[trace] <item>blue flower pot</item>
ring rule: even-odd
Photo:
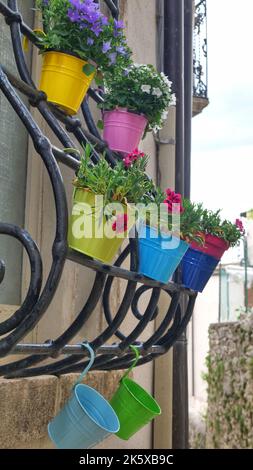
[[[88,449],[94,446],[111,434],[119,432],[120,427],[119,420],[113,409],[107,400],[95,390],[85,384],[80,384],[76,386],[72,395],[64,407],[52,421],[48,424],[48,433],[50,438],[54,443],[58,449]]]
[[[220,260],[198,250],[194,249],[190,247],[184,256],[182,263],[182,281],[185,286],[189,288],[198,292],[202,292],[213,273]]]
[[[187,243],[174,236],[163,236],[159,235],[156,229],[142,224],[139,228],[139,273],[158,281],[165,283],[169,281],[189,247]]]

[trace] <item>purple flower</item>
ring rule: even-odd
[[[43,0],[42,5],[44,6],[48,6],[49,2],[49,0]]]
[[[103,30],[99,24],[95,24],[90,28],[93,33],[94,31],[94,33],[97,38],[102,30]]]
[[[124,46],[118,46],[117,48],[116,46],[116,50],[119,54],[123,55],[126,55],[126,51]]]
[[[117,53],[115,52],[111,53],[108,55],[108,56],[110,60],[110,63],[108,64],[112,65],[116,63]]]
[[[114,19],[114,25],[115,29],[123,29],[125,28],[124,23],[122,20],[118,20]]]
[[[79,13],[76,11],[69,9],[68,12],[68,16],[71,22],[78,22],[79,20]]]
[[[68,16],[71,22],[79,23],[80,29],[88,28],[93,31],[96,36],[98,36],[102,30],[101,25],[102,27],[102,20],[104,16],[99,9],[99,5],[92,0],[69,0],[71,7],[68,11]]]
[[[89,45],[93,45],[94,43],[94,39],[93,39],[89,37],[87,40],[87,44]]]
[[[111,40],[106,42],[104,40],[103,45],[102,51],[103,53],[107,53],[111,48]]]
[[[101,24],[105,26],[107,26],[109,23],[108,18],[106,16],[102,16],[101,20]]]

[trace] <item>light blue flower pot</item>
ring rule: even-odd
[[[110,404],[102,395],[92,388],[86,385],[80,383],[93,364],[95,357],[93,349],[86,343],[81,343],[90,353],[90,359],[89,363],[74,385],[72,394],[70,398],[63,408],[53,420],[48,425],[48,433],[50,438],[54,443],[58,449],[87,449],[91,448],[113,433],[117,433],[121,427],[117,416]]]
[[[189,247],[187,243],[174,236],[164,236],[158,235],[157,229],[144,225],[140,225],[139,230],[139,273],[156,280],[165,283],[169,281]]]
[[[120,427],[118,418],[110,404],[95,390],[88,386],[83,384],[79,384],[75,388],[71,397],[65,406],[48,426],[48,432],[51,439],[59,449],[87,449],[94,446],[106,438],[109,434],[118,432]]]

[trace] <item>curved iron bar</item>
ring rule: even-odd
[[[23,50],[20,31],[22,22],[17,22],[13,21],[10,25],[11,35],[14,54],[15,59],[18,71],[22,80],[29,85],[34,89],[36,88],[31,78],[27,67]],[[64,146],[68,148],[73,148],[74,144],[67,134],[58,123],[54,118],[53,114],[50,111],[45,101],[45,94],[42,94],[40,100],[38,96],[34,101],[31,97],[30,102],[37,106],[38,109],[57,137]],[[18,12],[17,1],[15,0],[8,0],[8,6],[16,13]],[[37,41],[33,38],[33,43]]]
[[[99,300],[103,289],[105,279],[105,275],[101,273],[98,273],[95,279],[92,290],[86,303],[78,316],[66,331],[54,341],[50,341],[51,350],[50,355],[52,357],[58,356],[61,352],[61,350],[65,345],[70,340],[76,335],[91,315]],[[7,375],[13,377],[20,376],[20,371],[46,359],[45,355],[31,355],[19,361],[14,362],[0,368],[0,375]],[[65,359],[61,360],[49,365],[41,367],[45,371],[42,373],[55,373],[62,368],[81,360],[80,356],[72,355]],[[31,376],[36,375],[37,368],[27,370],[27,374],[22,376]]]
[[[88,98],[86,97],[81,106],[82,112],[89,131],[90,131],[90,133],[98,139],[101,140],[101,137],[99,132],[98,131],[91,113],[88,104]]]
[[[144,294],[142,293],[146,292],[151,289],[150,287],[146,286],[142,285],[144,286],[140,286],[136,292],[136,293],[131,305],[131,309],[133,314],[136,318],[137,320],[141,320],[143,318],[143,314],[141,314],[138,308],[138,304],[140,297]],[[154,316],[150,319],[153,320],[157,317],[159,311],[157,306],[154,311],[153,315]]]
[[[31,269],[30,283],[26,297],[21,307],[8,319],[0,323],[0,334],[2,335],[7,333],[17,327],[21,322],[29,313],[35,305],[38,300],[40,294],[42,282],[42,262],[38,248],[34,241],[32,239],[28,232],[18,227],[11,224],[4,224],[0,222],[0,234],[8,235],[16,239],[21,242],[27,253],[29,258]]]
[[[21,81],[7,71],[0,68],[0,87],[32,137],[35,148],[43,160],[49,174],[54,193],[57,220],[55,240],[52,249],[53,259],[49,275],[40,294],[42,276],[41,261],[39,251],[27,232],[17,229],[18,238],[28,252],[32,269],[30,285],[26,298],[21,307],[7,322],[3,322],[0,332],[14,330],[11,334],[0,341],[0,356],[15,352],[15,346],[37,323],[48,307],[56,291],[66,258],[96,271],[96,277],[89,297],[75,321],[55,340],[50,340],[39,348],[42,352],[35,353],[22,359],[0,367],[0,374],[9,377],[33,376],[48,373],[58,375],[69,372],[79,372],[86,363],[81,360],[85,352],[68,354],[65,358],[46,365],[31,367],[49,357],[56,358],[66,349],[70,350],[66,343],[75,337],[92,313],[103,293],[103,302],[104,312],[108,325],[90,344],[99,353],[92,368],[103,370],[126,368],[133,362],[133,354],[129,350],[129,345],[135,343],[140,347],[141,357],[138,365],[144,364],[165,353],[180,335],[190,319],[197,294],[181,285],[171,282],[166,285],[145,277],[137,273],[138,264],[137,241],[133,238],[113,266],[108,266],[71,250],[67,251],[66,241],[67,227],[67,208],[64,188],[60,172],[55,159],[76,171],[80,168],[77,154],[67,154],[50,143],[43,135],[26,108],[13,89],[12,85],[28,97],[31,105],[37,108],[63,146],[72,149],[75,145],[68,133],[72,133],[80,144],[89,142],[96,146],[93,155],[94,164],[98,161],[99,155],[96,150],[105,152],[107,159],[113,166],[120,156],[110,151],[98,132],[90,110],[87,97],[81,107],[88,131],[83,128],[80,120],[74,117],[67,116],[60,109],[46,101],[46,95],[36,89],[26,65],[21,39],[21,33],[25,34],[34,45],[40,47],[38,38],[28,26],[24,24],[21,16],[18,11],[16,0],[8,0],[8,7],[0,1],[0,10],[10,27],[15,58]],[[142,343],[138,342],[140,335],[146,328],[149,322],[154,320],[158,313],[158,303],[161,290],[166,291],[171,297],[171,302],[165,317],[149,339]],[[116,315],[112,318],[109,298],[114,277],[127,280],[127,286]],[[130,307],[138,322],[137,326],[126,337],[119,329]],[[152,289],[151,297],[143,314],[139,313],[138,304],[141,295]],[[119,16],[118,1],[104,0],[116,20]],[[182,293],[188,294],[188,304],[183,317],[179,301]],[[88,95],[98,104],[104,99],[94,90],[90,89]],[[121,342],[107,347],[102,346],[115,334]],[[130,271],[120,267],[130,253]],[[4,263],[0,259],[0,284],[3,279],[5,270]],[[1,223],[0,233],[8,230],[8,224]],[[18,353],[22,352],[22,343],[17,348]],[[136,290],[137,282],[144,284]],[[27,238],[25,243],[22,237],[25,233]],[[65,130],[58,121],[65,125]],[[35,274],[33,268],[36,264]]]
[[[52,262],[49,274],[43,290],[37,303],[22,323],[9,335],[0,341],[0,357],[10,352],[17,342],[23,338],[37,323],[49,305],[53,297],[60,280],[65,261],[67,250],[67,245],[66,241],[67,235],[67,204],[65,190],[59,169],[52,152],[52,148],[48,139],[43,135],[27,109],[11,86],[6,76],[0,66],[0,88],[8,100],[11,105],[15,110],[32,138],[35,149],[41,157],[48,172],[52,186],[54,197],[56,213],[56,226],[55,237],[52,249]]]
[[[5,265],[4,261],[0,259],[0,284],[1,284],[4,278],[5,274]]]
[[[53,131],[63,145],[68,148],[73,148],[75,145],[68,135],[54,118],[54,116],[57,112],[57,107],[50,105],[50,110],[45,100],[45,94],[43,93],[40,99],[30,100],[31,103],[37,107],[41,114]],[[30,76],[26,63],[22,45],[20,30],[20,24],[14,21],[10,24],[12,41],[15,59],[20,76],[23,81],[31,86],[35,89],[35,86]],[[88,141],[81,127],[81,122],[78,120],[65,115],[66,121],[66,126],[68,131],[73,133],[81,145],[85,145]],[[8,4],[16,14],[18,11],[16,0],[8,0]],[[94,149],[93,156],[94,162],[98,161],[99,157],[98,153]],[[112,158],[110,151],[108,157],[110,162],[114,162]],[[37,46],[39,41],[32,41]],[[76,153],[73,157],[77,158]]]

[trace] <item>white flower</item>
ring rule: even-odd
[[[162,72],[161,71],[161,75],[160,73],[162,79],[164,82],[168,87],[170,89],[172,84],[172,80],[171,82],[166,75]]]
[[[152,92],[152,95],[159,97],[158,98],[163,95],[163,94],[160,88],[154,88]]]
[[[151,86],[149,85],[142,85],[141,88],[142,91],[146,93],[149,93],[150,95],[151,90]]]
[[[170,106],[176,105],[176,95],[173,93],[171,96]]]
[[[154,134],[155,133],[156,133],[160,130],[161,130],[162,127],[158,124],[157,125],[153,127]]]

